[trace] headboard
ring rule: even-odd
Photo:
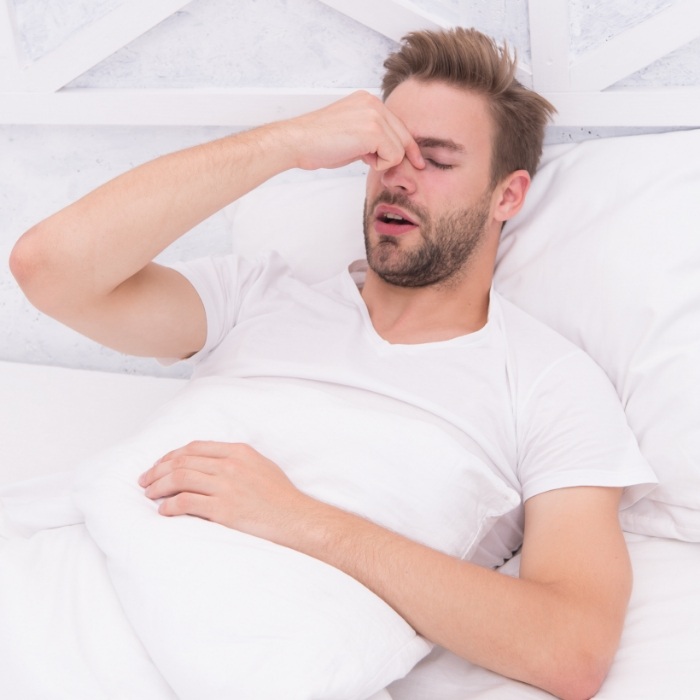
[[[485,0],[316,0],[319,13],[332,9],[349,18],[348,30],[364,31],[367,27],[395,42],[411,29],[468,25],[509,41],[521,57],[520,79],[546,96],[558,108],[557,127],[672,127],[700,125],[700,4],[695,0],[618,0],[593,4],[577,0],[536,0],[495,3]],[[19,10],[33,3],[0,0],[0,124],[38,124],[247,126],[296,114],[321,106],[356,88],[376,90],[376,85],[276,87],[200,87],[149,89],[95,89],[71,86],[71,82],[99,63],[113,59],[113,54],[189,6],[220,2],[216,0],[148,0],[99,0],[87,21],[75,27],[40,56],[34,56],[23,44]],[[239,8],[250,0],[238,0]]]
[[[547,135],[547,144],[700,126],[700,2],[694,0],[256,0],[67,0],[0,0],[0,189],[4,204],[0,211],[0,326],[11,330],[0,337],[0,359],[125,372],[181,375],[177,367],[165,369],[153,361],[110,353],[36,312],[20,293],[6,263],[13,243],[29,226],[139,162],[252,125],[303,112],[325,104],[357,88],[377,90],[383,57],[407,31],[424,27],[473,26],[508,43],[518,54],[521,80],[545,94],[560,111]],[[163,263],[227,251],[231,245],[223,215],[215,215],[164,252]],[[343,172],[289,173],[283,178],[336,177]]]

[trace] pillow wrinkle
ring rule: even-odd
[[[643,454],[659,477],[659,486],[647,497],[621,514],[624,529],[642,534],[700,541],[700,449],[696,419],[700,412],[700,238],[694,209],[688,206],[700,190],[700,129],[651,135],[619,137],[586,142],[567,149],[554,148],[533,181],[525,207],[505,228],[495,276],[495,287],[508,298],[583,348],[603,369],[614,384]]]

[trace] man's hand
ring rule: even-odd
[[[418,145],[405,126],[378,98],[364,91],[358,91],[326,107],[279,124],[284,131],[283,142],[295,147],[297,166],[304,169],[337,168],[359,160],[378,170],[385,170],[399,164],[406,158],[418,169],[424,168],[425,164]]]
[[[313,500],[300,492],[277,465],[246,444],[203,441],[196,441],[165,455],[139,478],[139,484],[145,488],[145,494],[152,499],[163,499],[159,506],[159,512],[165,516],[192,515],[261,537],[281,543],[279,535],[290,524],[290,520],[307,508]]]

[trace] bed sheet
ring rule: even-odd
[[[26,478],[60,472],[82,457],[112,443],[134,430],[156,407],[171,398],[182,386],[183,380],[133,376],[0,362],[0,485]],[[657,700],[663,696],[680,700],[695,698],[700,688],[700,600],[696,594],[700,575],[700,545],[637,535],[627,534],[635,575],[635,588],[619,653],[597,700]],[[389,688],[392,700],[416,700],[427,697],[461,700],[466,696],[476,700],[505,700],[527,698],[542,700],[551,696],[471,665],[438,649],[405,678]]]
[[[0,361],[0,485],[69,469],[77,462],[135,431],[156,408],[174,395],[184,385],[184,380],[120,374]]]

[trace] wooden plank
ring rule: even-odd
[[[700,2],[696,0],[678,0],[675,4],[595,48],[577,59],[571,67],[571,89],[586,91],[602,90],[625,78],[700,36]]]
[[[321,0],[323,3],[397,42],[407,33],[415,30],[448,28],[452,26],[449,21],[416,7],[411,3],[404,0],[382,0],[378,2],[374,0]],[[517,76],[522,83],[528,86],[532,86],[532,72],[530,67],[519,61]],[[471,22],[466,23],[484,32],[487,27],[480,27]],[[463,8],[462,13],[468,12]]]
[[[352,91],[345,88],[311,89],[249,88],[221,90],[178,89],[148,90],[63,89],[56,93],[0,93],[0,124],[131,125],[151,125],[248,126],[291,117],[327,105]]]
[[[556,91],[568,91],[570,83],[569,68],[570,34],[568,7],[568,2],[561,0],[529,0],[528,7],[530,30],[532,87],[539,92]]]
[[[442,19],[417,7],[406,0],[321,0],[323,3],[397,42],[408,32],[421,29],[437,29],[450,25]]]
[[[600,92],[556,92],[543,94],[559,109],[554,123],[559,126],[577,126],[586,127],[607,126],[634,127],[700,127],[700,88],[664,88],[611,90]]]
[[[109,13],[70,35],[62,44],[35,61],[5,74],[0,86],[5,90],[54,91],[62,87],[191,2],[191,0],[150,0],[146,2],[139,0],[126,0]]]
[[[482,32],[497,37],[502,35],[507,13],[505,0],[490,0],[487,2],[464,2],[460,3],[460,25],[467,27],[473,27]]]
[[[329,89],[297,89],[173,90],[103,90],[83,89],[63,90],[57,93],[7,93],[0,96],[0,124],[103,125],[220,126],[245,127],[294,116],[327,105],[353,90],[345,88]],[[587,93],[560,91],[542,93],[560,110],[554,123],[559,126],[700,126],[700,88],[676,88],[678,89],[624,90]]]

